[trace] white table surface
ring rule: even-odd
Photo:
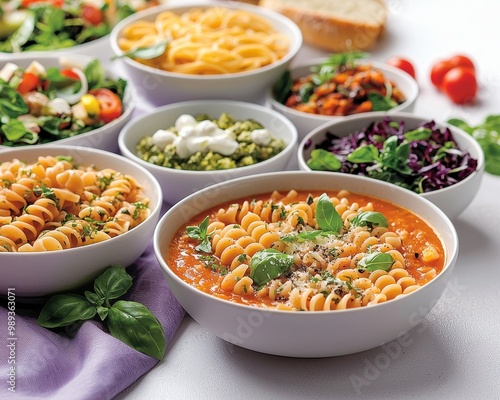
[[[500,290],[500,214],[499,210],[500,178],[486,174],[479,193],[467,210],[454,221],[460,238],[460,251],[453,277],[444,295],[424,321],[410,332],[409,340],[403,344],[397,342],[353,355],[319,359],[299,359],[270,356],[243,349],[223,341],[204,329],[187,315],[183,321],[161,362],[116,398],[121,400],[158,399],[324,399],[328,398],[413,399],[500,399]],[[439,0],[388,0],[390,13],[385,37],[371,53],[373,60],[384,61],[391,55],[402,55],[414,61],[421,92],[415,108],[415,114],[442,121],[452,117],[460,117],[477,124],[490,114],[500,114],[500,57],[499,52],[500,30],[500,2],[496,0]],[[432,87],[428,76],[432,63],[456,53],[469,54],[476,62],[480,87],[478,102],[474,106],[458,107]],[[297,61],[327,54],[306,46],[300,52]]]

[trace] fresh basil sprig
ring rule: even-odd
[[[60,294],[50,297],[42,309],[37,321],[40,326],[48,328],[56,328],[68,325],[78,321],[83,321],[91,319],[98,315],[102,321],[106,321],[110,334],[136,350],[159,360],[163,357],[166,346],[165,336],[162,325],[147,307],[137,302],[120,300],[111,305],[110,301],[121,297],[129,290],[133,283],[132,278],[122,266],[111,266],[94,280],[94,292],[85,291],[85,297],[77,294]]]
[[[205,252],[206,253],[211,253],[212,249],[211,248],[210,238],[212,235],[207,233],[209,222],[209,217],[207,216],[200,224],[199,226],[187,226],[186,231],[188,236],[201,242],[196,246],[196,250]]]
[[[252,256],[250,263],[251,273],[250,271],[250,276],[256,285],[260,286],[273,279],[278,277],[289,269],[293,264],[293,256],[278,251],[274,249],[265,249],[257,252]]]
[[[326,193],[323,193],[318,200],[316,207],[316,220],[320,229],[326,231],[331,231],[335,233],[339,233],[342,227],[343,222],[341,217],[336,210],[333,204]]]

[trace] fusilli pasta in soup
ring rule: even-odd
[[[343,190],[333,193],[309,192],[292,190],[285,194],[276,192],[219,206],[200,214],[180,228],[169,246],[167,262],[172,270],[185,281],[201,290],[217,297],[252,306],[297,311],[327,311],[369,306],[389,301],[413,292],[439,274],[446,260],[443,244],[431,226],[414,213],[384,200]]]
[[[40,156],[35,162],[29,163],[17,159],[0,163],[0,252],[32,252],[61,250],[95,243],[110,239],[126,232],[143,222],[150,215],[149,200],[138,182],[131,176],[112,169],[100,169],[95,166],[76,165],[70,157]]]

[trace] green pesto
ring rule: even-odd
[[[185,170],[208,171],[229,169],[252,165],[266,160],[278,154],[285,148],[284,140],[273,137],[267,146],[258,145],[251,140],[251,131],[265,128],[259,123],[252,120],[236,120],[227,113],[222,113],[218,119],[212,119],[207,115],[198,115],[194,117],[199,121],[211,119],[221,129],[229,129],[233,131],[239,144],[236,152],[231,155],[227,156],[210,151],[206,153],[198,152],[185,159],[180,158],[176,153],[175,145],[171,144],[162,149],[155,145],[151,136],[147,136],[141,139],[136,147],[137,155],[145,161],[164,167]],[[170,127],[169,130],[176,132],[175,127]]]

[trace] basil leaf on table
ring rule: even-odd
[[[160,360],[163,356],[165,351],[165,336],[161,324],[145,306],[139,303],[120,300],[113,305],[109,310],[107,321],[108,327],[111,335],[139,351]]]
[[[47,328],[54,328],[64,326],[80,320],[87,320],[93,318],[97,312],[95,307],[84,297],[76,294],[61,294],[53,296],[49,299],[43,308],[38,318],[38,324]]]
[[[94,289],[97,294],[108,300],[117,298],[125,294],[129,290],[132,285],[132,277],[127,273],[123,267],[117,266],[111,266],[95,279],[94,285]]]
[[[162,325],[147,307],[137,302],[120,300],[111,305],[109,300],[117,298],[126,293],[132,285],[132,278],[123,267],[114,265],[109,267],[95,279],[94,284],[95,293],[90,291],[84,291],[85,297],[77,294],[62,294],[51,297],[43,307],[37,321],[39,325],[48,328],[57,328],[93,318],[98,315],[101,320],[105,322],[111,335],[138,351],[158,359],[163,357],[166,345],[166,340]]]

